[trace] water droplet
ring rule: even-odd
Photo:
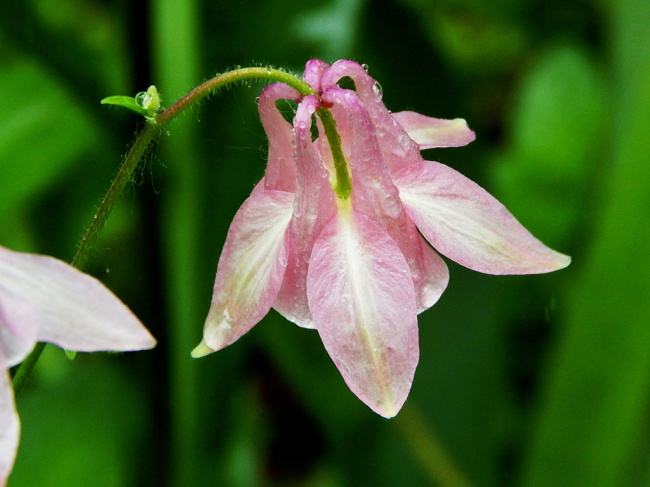
[[[367,64],[363,64],[361,65],[363,69],[367,72],[369,71],[369,66]]]
[[[373,86],[373,92],[375,96],[378,101],[382,99],[383,95],[383,90],[381,86],[376,80]]]

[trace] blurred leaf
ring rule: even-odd
[[[574,46],[566,45],[551,49],[534,67],[524,82],[514,117],[513,145],[515,150],[545,160],[545,172],[575,179],[583,174],[584,159],[592,154],[601,135],[606,107],[606,98],[602,80],[594,65],[584,54]]]
[[[650,208],[650,165],[648,159],[650,140],[647,134],[650,122],[650,39],[647,28],[650,23],[650,3],[644,0],[610,1],[613,18],[613,51],[614,75],[617,83],[613,96],[614,112],[610,131],[611,161],[607,170],[601,172],[606,185],[595,210],[598,224],[588,255],[573,260],[582,271],[571,292],[565,329],[559,338],[542,399],[538,428],[524,471],[524,485],[530,487],[632,485],[623,482],[636,454],[642,429],[646,425],[650,384],[650,256],[648,252]]]
[[[356,28],[365,0],[330,0],[329,5],[318,9],[300,14],[295,20],[296,36],[311,42],[317,46],[321,57],[331,61],[347,56],[351,53],[355,38]]]
[[[141,404],[142,397],[114,368],[106,356],[82,357],[71,364],[58,349],[49,346],[37,371],[39,376],[34,382],[38,387],[25,392],[17,401],[22,427],[21,440],[17,460],[8,485],[12,487],[41,485],[51,487],[116,487],[129,485],[130,469],[137,467],[134,457],[136,453],[134,440],[140,434],[145,420]]]
[[[450,0],[443,2],[432,2],[428,0],[401,0],[416,12],[425,31],[433,45],[442,52],[450,63],[466,68],[477,70],[483,74],[500,71],[509,66],[524,53],[529,41],[527,32],[514,14],[519,4],[510,0],[501,0],[494,2],[483,2],[475,0]]]
[[[74,99],[34,62],[23,60],[5,64],[0,67],[0,103],[3,115],[0,119],[0,179],[3,183],[0,193],[0,214],[9,209],[29,203],[30,199],[57,181],[79,161],[81,156],[99,140],[100,134],[91,121],[79,107]]]
[[[513,137],[512,146],[499,158],[493,175],[500,198],[506,205],[516,209],[517,216],[546,242],[552,246],[565,246],[584,208],[584,197],[594,168],[598,163],[598,150],[601,144],[607,107],[602,78],[584,54],[570,46],[560,46],[549,51],[533,68],[524,81],[514,115],[512,129]]]

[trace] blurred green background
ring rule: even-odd
[[[650,229],[650,3],[646,0],[439,0],[224,1],[22,0],[0,2],[0,244],[14,249],[50,254],[68,261],[142,121],[125,111],[98,104],[108,95],[132,95],[156,83],[167,106],[203,80],[230,67],[266,63],[299,72],[308,58],[351,59],[367,64],[384,89],[384,101],[391,111],[410,110],[441,118],[465,117],[478,139],[466,148],[425,151],[425,157],[453,166],[497,196],[542,241],[575,259],[568,269],[544,276],[500,277],[481,275],[449,262],[451,281],[439,304],[419,316],[421,359],[410,397],[401,413],[390,421],[376,416],[349,392],[315,333],[290,324],[274,312],[235,345],[197,361],[188,354],[199,343],[219,256],[231,218],[264,172],[266,139],[256,114],[255,98],[263,86],[238,87],[210,98],[169,127],[169,132],[147,156],[110,220],[87,270],[105,281],[136,313],[160,341],[156,350],[135,354],[80,355],[70,363],[61,351],[49,347],[17,403],[23,426],[18,458],[8,486],[421,486],[650,486]]]

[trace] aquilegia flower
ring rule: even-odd
[[[4,485],[13,465],[19,438],[19,420],[15,408],[9,368],[23,361],[37,342],[50,342],[68,350],[88,352],[95,351],[127,351],[149,349],[155,345],[155,340],[127,307],[102,284],[92,277],[77,270],[71,266],[51,257],[15,252],[0,246],[0,369],[0,477],[0,485]]]
[[[448,166],[422,159],[421,148],[462,146],[475,139],[464,120],[440,120],[410,112],[390,113],[381,100],[381,90],[360,64],[340,60],[331,66],[314,59],[307,64],[303,77],[317,95],[302,96],[284,84],[269,85],[259,98],[259,113],[270,143],[266,173],[234,218],[219,262],[212,303],[205,326],[203,342],[192,352],[196,358],[230,345],[264,317],[271,307],[303,328],[315,328],[350,389],[375,412],[390,418],[398,412],[409,393],[419,356],[417,314],[435,304],[449,282],[446,264],[432,248],[467,268],[490,274],[526,274],[550,272],[567,266],[571,259],[550,249],[531,235],[501,204],[480,187]],[[285,120],[275,105],[280,98],[299,102],[292,126]],[[320,109],[327,109],[334,119],[337,135],[327,134],[328,114]],[[354,92],[336,85],[343,77],[354,81]],[[318,137],[312,141],[312,117],[318,113]]]

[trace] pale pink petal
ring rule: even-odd
[[[475,135],[473,131],[469,129],[465,120],[459,118],[451,120],[439,119],[430,117],[411,111],[404,111],[391,114],[407,133],[409,137],[419,145],[421,150],[424,149],[440,147],[457,147],[466,145],[475,140]]]
[[[478,185],[451,168],[435,162],[423,161],[421,165],[413,165],[393,175],[393,180],[399,189],[401,198],[409,214],[427,240],[442,254],[470,269],[490,274],[526,274],[550,272],[568,266],[570,258],[547,247],[528,232],[503,205]]]
[[[40,321],[36,313],[29,307],[24,305],[24,301],[18,297],[14,296],[11,290],[13,285],[11,281],[3,278],[4,266],[0,258],[0,369],[7,369],[14,366],[23,361],[33,348],[37,340],[38,328]],[[3,252],[3,248],[0,246],[0,257]]]
[[[18,445],[20,424],[15,408],[11,382],[8,371],[4,370],[0,372],[0,486],[4,486],[12,469],[16,455]]]
[[[374,79],[370,77],[362,66],[352,61],[342,60],[332,64],[323,75],[321,82],[323,90],[334,87],[339,80],[345,77],[349,77],[354,81],[357,94],[369,116],[374,127],[373,132],[377,139],[386,166],[391,173],[401,169],[413,163],[418,163],[421,159],[419,145],[410,138],[406,132],[388,110],[382,101],[382,94],[380,86]]]
[[[422,311],[432,306],[446,288],[449,278],[447,267],[443,260],[428,246],[405,211],[399,197],[399,192],[391,180],[388,170],[382,163],[383,157],[372,129],[373,127],[368,115],[357,96],[353,92],[336,88],[329,88],[323,95],[323,100],[330,105],[342,142],[345,155],[351,168],[352,178],[352,199],[355,209],[380,224],[395,242],[408,262],[416,292],[418,311]]]
[[[284,118],[277,108],[276,101],[284,99],[299,100],[300,96],[296,90],[282,83],[278,83],[265,87],[258,100],[258,110],[262,124],[269,140],[268,159],[265,175],[265,189],[289,192],[295,192],[296,176],[296,164],[294,154],[292,126]]]
[[[352,392],[377,413],[385,417],[396,415],[409,393],[419,357],[415,294],[408,265],[394,241],[376,223],[353,211],[349,201],[341,201],[341,211],[324,230],[314,246],[308,277],[308,298],[313,317],[324,345]]]
[[[35,340],[53,343],[65,349],[78,351],[139,350],[153,348],[155,340],[128,308],[99,281],[56,259],[46,256],[16,252],[0,247],[0,320],[16,339],[24,328],[31,337],[31,330],[36,329]],[[23,338],[13,341],[9,340],[9,345],[19,343],[22,351],[24,343]],[[16,359],[15,351],[5,350],[6,357]]]
[[[329,185],[328,174],[311,139],[311,126],[312,116],[319,103],[315,96],[308,96],[299,104],[294,121],[297,144],[296,149],[299,164],[293,215],[288,232],[288,263],[282,286],[273,307],[287,319],[303,327],[314,328],[308,304],[306,288],[307,272],[314,243],[320,232],[336,211],[333,192]]]
[[[204,343],[212,351],[218,350],[234,342],[266,315],[276,297],[283,279],[286,266],[285,232],[291,218],[294,195],[287,192],[263,190],[265,181],[261,181],[238,211],[230,227],[225,245],[219,261],[211,307],[205,324],[204,335]],[[192,355],[199,356],[210,352],[202,346]]]
[[[323,72],[330,66],[323,61],[316,59],[312,59],[306,63],[305,69],[303,73],[303,81],[309,84],[316,93],[319,93],[321,90],[321,80]]]

